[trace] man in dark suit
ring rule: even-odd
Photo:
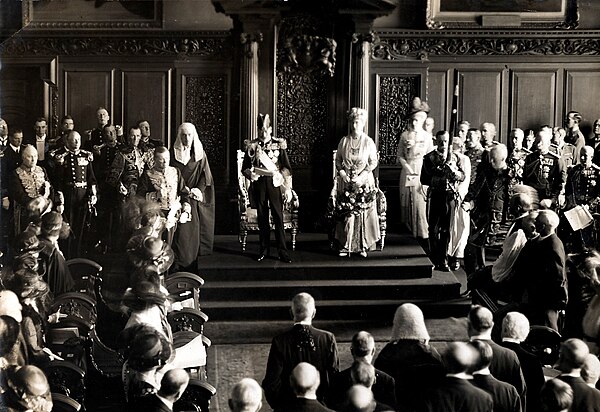
[[[589,354],[589,348],[582,340],[573,338],[565,341],[561,346],[558,363],[554,367],[562,373],[557,378],[568,384],[573,389],[573,403],[570,410],[573,412],[600,412],[600,392],[593,388],[589,387],[581,377],[581,369],[584,364],[586,358]]]
[[[140,412],[172,412],[174,403],[182,396],[189,383],[189,374],[183,369],[173,369],[166,372],[161,381],[159,391],[155,394],[148,395],[140,398],[135,407],[135,411]]]
[[[443,355],[443,360],[447,373],[445,378],[437,387],[432,388],[428,396],[424,397],[422,407],[418,408],[419,411],[436,412],[492,412],[493,408],[493,400],[489,394],[469,383],[470,375],[467,373],[477,360],[477,354],[474,348],[469,344],[462,342],[454,342],[449,345],[446,351]]]
[[[521,344],[527,337],[529,333],[530,327],[528,319],[522,314],[518,312],[509,312],[503,320],[502,327],[502,341],[501,345],[515,352],[520,362],[523,374],[527,387],[526,410],[531,411],[535,411],[539,406],[541,389],[545,382],[543,368],[538,358],[533,354],[527,351]]]
[[[48,153],[50,149],[50,140],[47,134],[48,128],[47,121],[44,117],[40,117],[36,119],[34,127],[35,135],[34,137],[25,140],[25,144],[29,144],[36,148],[38,153],[38,164],[46,169],[48,166],[49,155]]]
[[[306,362],[301,362],[293,369],[290,378],[291,387],[295,395],[295,398],[285,403],[282,410],[289,412],[328,412],[333,411],[326,407],[317,400],[317,392],[320,382],[319,373],[314,366]]]
[[[304,293],[299,293],[292,299],[292,313],[295,325],[289,330],[273,338],[269,354],[265,376],[262,384],[268,404],[276,411],[288,410],[285,405],[296,398],[289,381],[290,376],[295,366],[302,362],[306,362],[315,366],[320,376],[320,384],[317,394],[317,399],[323,401],[329,389],[329,384],[333,375],[339,371],[339,364],[337,348],[335,337],[332,333],[312,327],[312,320],[316,313],[315,302],[311,295]]]
[[[8,194],[10,177],[16,168],[21,164],[22,158],[21,151],[24,147],[23,143],[23,132],[19,129],[14,129],[8,139],[8,144],[0,156],[0,196],[2,199],[1,223],[2,233],[7,236],[6,241],[9,245],[11,243],[14,235],[14,216],[13,203],[10,199]]]
[[[522,409],[520,397],[516,389],[511,385],[505,382],[500,381],[491,374],[489,368],[493,355],[490,345],[483,341],[474,340],[470,344],[479,352],[479,359],[473,369],[473,377],[472,384],[490,394],[494,403],[494,412],[521,412]]]
[[[515,264],[516,272],[516,280],[522,284],[525,291],[525,298],[523,304],[524,313],[533,325],[544,325],[558,331],[558,312],[566,307],[567,299],[566,259],[563,243],[555,233],[560,221],[557,214],[550,210],[540,210],[535,222],[536,230],[540,235],[536,240],[532,241],[531,247],[524,249]]]
[[[351,367],[351,379],[353,385],[361,385],[367,388],[371,391],[375,382],[376,382],[375,369],[372,365],[363,361],[355,361]],[[395,409],[389,405],[372,398],[375,403],[375,407],[374,411],[392,411]]]
[[[228,401],[229,407],[232,412],[258,412],[262,407],[262,398],[263,394],[262,389],[258,383],[253,379],[249,378],[245,378],[240,381],[232,388],[231,395]]]
[[[393,408],[396,406],[395,387],[395,383],[394,378],[382,371],[375,369],[375,380],[372,389],[375,400]],[[373,337],[369,332],[361,331],[353,336],[350,350],[355,362],[360,361],[371,365],[375,352],[375,342]],[[332,380],[330,394],[328,397],[328,405],[333,408],[341,406],[345,400],[347,392],[353,384],[351,374],[352,366],[335,375]]]
[[[520,395],[522,405],[526,400],[526,395],[527,389],[518,357],[512,350],[503,347],[492,341],[491,336],[493,325],[493,315],[489,309],[475,304],[470,311],[468,317],[468,333],[471,341],[477,340],[486,342],[492,349],[493,355],[489,369],[494,377],[501,381],[506,382],[514,386]]]

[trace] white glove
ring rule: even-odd
[[[191,197],[195,200],[199,202],[202,202],[203,200],[203,195],[200,189],[196,188],[192,188],[190,191]]]
[[[285,203],[288,203],[292,201],[293,195],[291,190],[286,190],[284,193],[284,199]]]
[[[8,197],[3,197],[2,200],[2,208],[5,208],[3,209],[8,210],[10,206],[10,201]]]
[[[126,187],[121,183],[120,182],[119,189],[119,193],[125,196],[128,194],[128,191]]]

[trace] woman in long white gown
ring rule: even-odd
[[[398,147],[397,160],[402,167],[399,184],[400,200],[400,219],[402,224],[406,225],[415,237],[423,239],[428,239],[428,227],[426,209],[426,193],[420,182],[420,175],[424,156],[434,149],[432,135],[424,130],[424,125],[429,109],[428,104],[416,97],[413,101],[408,129],[401,134]]]

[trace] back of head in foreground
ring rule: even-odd
[[[303,292],[295,295],[292,301],[292,309],[291,307],[294,322],[302,322],[302,321],[310,323],[314,317],[316,313],[315,301],[313,297],[309,294]]]
[[[240,381],[232,388],[231,395],[228,402],[230,408],[232,412],[256,412],[260,410],[262,406],[262,395],[263,397],[262,389],[258,383],[253,379],[249,378],[245,378]]]
[[[581,371],[581,376],[584,381],[594,388],[600,377],[600,361],[596,355],[590,353],[586,357],[583,365]]]
[[[458,374],[468,372],[476,363],[478,358],[478,354],[474,347],[467,343],[463,342],[454,342],[449,344],[445,352],[443,353],[442,358],[447,374]]]
[[[356,384],[349,389],[347,393],[347,399],[346,404],[342,410],[344,412],[370,412],[375,411],[376,405],[372,391],[366,387],[362,385]]]
[[[502,324],[502,339],[506,338],[519,343],[523,342],[527,337],[529,333],[530,329],[530,325],[529,321],[526,316],[519,312],[509,312],[504,318]]]
[[[161,381],[161,385],[158,394],[160,396],[175,402],[184,394],[189,382],[189,374],[184,369],[176,368],[177,369],[172,369],[166,372]]]
[[[488,337],[488,334],[491,338],[491,332],[494,324],[492,312],[488,309],[482,306],[478,305],[473,305],[468,315],[468,332],[470,337],[477,336],[483,336]]]
[[[375,352],[375,342],[373,336],[368,332],[364,331],[360,331],[353,336],[351,346],[351,352],[355,360],[359,359],[364,360],[369,363],[371,363],[373,356]]]
[[[565,412],[569,410],[573,401],[573,390],[568,384],[558,379],[550,379],[543,386],[540,395],[541,410],[544,412]]]
[[[316,368],[312,365],[306,362],[301,362],[293,369],[290,378],[291,387],[296,396],[316,399],[316,393],[320,383],[320,375]]]
[[[407,303],[398,307],[395,313],[393,323],[391,341],[394,342],[400,340],[416,340],[426,344],[430,341],[430,337],[425,324],[423,313],[419,307],[411,303]]]
[[[579,339],[571,338],[562,343],[559,354],[559,358],[555,368],[564,373],[576,374],[580,371],[584,364],[587,356],[589,355],[589,349],[586,343]]]

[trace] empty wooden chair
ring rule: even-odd
[[[195,309],[200,309],[200,287],[204,285],[204,280],[198,275],[188,272],[176,272],[166,277],[165,282],[165,286],[169,293],[169,298],[175,302],[181,302],[193,298],[194,306]]]
[[[167,315],[167,319],[174,333],[178,331],[193,331],[202,335],[204,330],[204,325],[209,319],[205,313],[199,310],[191,308],[184,308],[181,310],[172,312]]]
[[[102,270],[102,266],[92,260],[84,258],[75,258],[69,260],[66,262],[72,277],[75,282],[75,291],[86,294],[94,299],[96,298],[95,295],[94,285]]]
[[[529,351],[538,357],[542,365],[554,365],[558,359],[562,340],[562,336],[558,332],[551,328],[540,325],[532,325],[527,339],[523,342],[523,346]]]
[[[61,393],[56,393],[52,392],[52,399],[53,405],[52,412],[76,412],[81,410],[81,404],[69,397]]]
[[[49,362],[44,368],[44,372],[48,380],[52,394],[57,393],[62,394],[70,398],[80,404],[84,404],[85,400],[85,393],[86,389],[84,380],[85,376],[84,370],[70,362],[54,360],[56,361]]]

